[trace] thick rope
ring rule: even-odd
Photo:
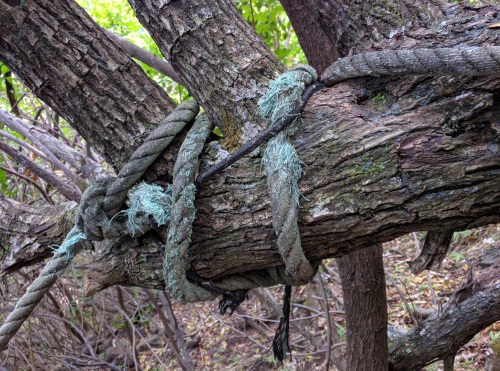
[[[321,77],[321,82],[328,86],[347,79],[365,76],[404,75],[453,75],[478,76],[500,74],[500,46],[487,46],[483,47],[466,47],[426,49],[385,50],[377,52],[367,52],[340,59],[327,68]]]
[[[298,227],[298,214],[300,194],[297,183],[302,174],[301,161],[286,135],[292,130],[288,129],[281,132],[269,141],[264,152],[263,159],[267,176],[268,190],[270,195],[273,218],[273,225],[278,237],[278,249],[285,263],[286,271],[285,281],[289,285],[300,285],[309,282],[315,274],[317,268],[312,265],[305,256],[301,246],[300,233]],[[305,88],[317,79],[316,71],[311,66],[299,66],[288,71],[270,83],[268,92],[259,101],[259,107],[262,115],[270,125],[286,116],[300,98]]]
[[[172,192],[172,208],[166,247],[165,246],[164,274],[167,291],[178,301],[192,302],[209,300],[214,298],[215,294],[187,280],[186,272],[190,267],[187,250],[190,244],[192,231],[192,224],[195,218],[195,207],[194,203],[196,188],[194,184],[194,175],[198,165],[198,159],[206,139],[212,130],[212,122],[203,114],[195,122],[185,139],[179,151],[178,158],[174,166]]]
[[[85,235],[81,233],[77,227],[74,227],[68,234],[60,248],[56,250],[51,261],[49,261],[39,275],[28,288],[26,292],[17,303],[13,310],[0,328],[0,351],[4,349],[10,340],[17,332],[22,325],[45,295],[57,280],[59,276],[63,274],[70,264],[74,256],[80,252],[84,247]]]
[[[110,216],[115,215],[120,209],[127,196],[129,190],[142,176],[147,169],[157,158],[160,154],[171,142],[180,131],[185,127],[186,123],[191,122],[195,118],[199,111],[199,106],[195,100],[182,103],[147,137],[145,141],[133,154],[125,166],[120,171],[116,179],[107,191],[104,203],[104,211]]]

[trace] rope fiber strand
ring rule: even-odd
[[[300,285],[309,282],[315,274],[317,268],[310,263],[303,253],[298,226],[298,215],[300,191],[297,183],[302,174],[302,162],[287,136],[293,133],[293,128],[288,127],[269,140],[264,152],[263,161],[265,167],[273,217],[273,225],[278,237],[278,249],[285,263],[287,285]],[[301,96],[305,88],[317,80],[316,70],[309,66],[298,66],[286,72],[277,79],[270,82],[268,91],[258,102],[261,115],[271,125],[287,116]]]

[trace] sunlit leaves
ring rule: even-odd
[[[285,65],[290,66],[301,63],[306,63],[306,59],[299,44],[291,23],[279,1],[275,0],[239,0],[236,4],[242,15],[247,21],[265,41],[268,46],[279,58]]]

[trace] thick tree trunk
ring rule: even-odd
[[[452,94],[452,98],[441,98],[424,107],[407,106],[392,116],[370,107],[371,101],[357,94],[370,96],[381,87],[373,86],[370,92],[362,81],[338,85],[312,98],[303,115],[303,122],[294,138],[294,143],[305,163],[306,174],[299,183],[304,198],[299,218],[303,249],[310,259],[338,256],[378,242],[388,241],[410,231],[451,229],[460,230],[498,221],[500,200],[498,117],[500,113],[493,103],[493,95],[484,89],[471,91],[470,95]],[[236,273],[280,265],[282,261],[277,253],[264,175],[260,172],[260,159],[249,157],[232,166],[230,170],[201,186],[196,203],[197,213],[190,252],[194,267],[202,277],[214,279]],[[144,257],[139,249],[124,263],[114,268],[123,272],[123,267],[152,263],[146,272],[159,272],[158,276],[130,277],[128,284],[161,286],[161,255]],[[420,79],[419,89],[425,88],[432,80]],[[107,256],[102,261],[104,271],[111,270]],[[450,124],[463,128],[456,131],[445,128]],[[445,86],[453,91],[454,84]],[[459,92],[465,86],[460,83]]]
[[[317,94],[306,107],[293,142],[306,165],[300,188],[305,197],[300,212],[300,227],[304,250],[310,259],[340,256],[415,230],[464,229],[500,220],[500,154],[498,97],[500,89],[500,78],[432,77],[404,77],[398,78],[369,78],[344,82]],[[169,112],[173,103],[97,27],[74,2],[32,0],[27,2],[0,1],[0,57],[41,97],[72,123],[81,133],[115,168],[119,168],[148,131]],[[231,2],[176,1],[165,4],[169,11],[154,7],[151,1],[132,1],[137,12],[190,90],[226,134],[225,148],[233,148],[245,137],[253,136],[261,124],[254,105],[269,81],[282,67],[237,14]],[[197,274],[215,281],[224,276],[281,265],[271,221],[268,197],[258,155],[254,153],[199,188],[196,221],[190,255]],[[386,7],[370,6],[371,2],[335,2],[352,19],[366,18],[366,29],[348,22],[345,39],[340,37],[337,44],[342,56],[349,51],[349,40],[357,39],[355,51],[386,48],[498,44],[499,33],[485,28],[485,24],[500,21],[490,6],[474,11],[454,6],[440,22],[431,23],[447,6],[436,0],[414,5],[405,0],[388,2]],[[152,232],[130,244],[110,243],[88,277],[88,292],[95,292],[115,283],[163,288],[162,261],[162,235]],[[478,330],[478,319],[495,320],[500,314],[484,309],[477,315],[466,311],[473,325],[469,332]],[[4,230],[9,230],[11,221],[33,214],[35,210],[23,210],[19,217],[9,212],[0,222]],[[202,164],[202,169],[220,153],[218,145],[212,142]],[[24,235],[41,238],[43,231],[30,223]],[[482,301],[498,307],[498,292],[493,290]],[[402,27],[414,7],[422,17]],[[394,365],[416,362],[393,355]],[[361,38],[350,32],[349,27],[360,28]],[[163,162],[154,171],[169,170]],[[43,227],[54,228],[54,224],[47,223]],[[414,344],[426,344],[416,338]]]
[[[293,141],[306,165],[306,174],[300,181],[301,192],[307,199],[301,200],[300,225],[304,250],[309,258],[323,258],[341,255],[378,242],[388,241],[410,231],[450,229],[461,230],[499,221],[500,202],[499,108],[493,104],[495,93],[500,88],[500,79],[442,79],[441,88],[450,93],[447,97],[441,97],[441,90],[435,91],[433,79],[414,78],[414,86],[398,97],[402,84],[408,80],[381,80],[368,86],[361,80],[341,84],[317,94],[307,106]],[[276,249],[266,186],[258,158],[247,157],[222,174],[200,187],[197,202],[197,218],[190,252],[195,269],[204,277],[216,279],[229,274],[275,266],[282,264]],[[100,266],[105,271],[117,270],[128,278],[120,283],[150,287],[162,287],[161,254],[154,248],[139,249],[115,261],[105,255]],[[385,93],[389,102],[396,98],[400,103],[389,106],[395,114],[387,115],[370,100],[383,87],[390,87]],[[410,104],[417,91],[426,91],[430,105],[416,107]],[[7,227],[10,220],[2,220]]]
[[[347,347],[346,356],[347,370],[368,371],[386,371],[388,367],[387,305],[385,279],[385,274],[383,266],[383,249],[381,245],[374,245],[368,248],[356,251],[337,260],[340,276],[342,280],[342,287],[346,320]]]
[[[151,80],[132,59],[123,53],[105,33],[76,2],[57,0],[53,1],[33,0],[20,2],[0,0],[0,60],[6,63],[39,98],[43,100],[65,118],[108,163],[119,169],[149,131],[157,125],[176,105],[158,85]]]
[[[225,134],[227,148],[233,150],[239,146],[240,141],[251,138],[265,126],[256,109],[256,102],[266,89],[268,80],[276,77],[278,73],[283,71],[283,66],[270,51],[262,40],[240,15],[232,0],[208,0],[174,1],[161,6],[151,0],[129,0],[142,24],[148,29],[165,57],[187,84],[189,91],[204,108]]]

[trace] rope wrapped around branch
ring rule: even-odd
[[[145,143],[136,150],[132,157],[132,165],[124,167],[117,178],[107,178],[96,181],[83,193],[75,225],[40,274],[28,288],[0,328],[0,351],[3,350],[47,292],[70,265],[73,259],[84,247],[86,241],[118,238],[127,234],[132,236],[142,234],[151,227],[150,215],[157,225],[165,224],[169,218],[170,197],[157,186],[149,186],[146,192],[140,184],[129,196],[129,205],[135,207],[125,213],[127,221],[123,222],[115,218],[109,219],[103,207],[106,200],[106,193],[112,188],[108,202],[109,210],[121,206],[129,189],[174,137],[188,122],[192,121],[199,111],[198,105],[194,100],[178,106],[174,112],[166,118],[164,122],[146,138]],[[144,195],[145,191],[150,197],[149,202],[144,202]],[[159,214],[157,202],[162,209]]]
[[[366,76],[409,75],[432,75],[436,76],[449,75],[480,76],[500,74],[500,46],[487,46],[483,47],[460,47],[452,48],[387,50],[357,54],[349,57],[339,59],[325,70],[321,77],[321,82],[328,86],[347,79]]]
[[[83,249],[87,240],[115,239],[124,235],[137,236],[154,227],[165,225],[172,216],[166,251],[165,272],[166,284],[174,297],[186,301],[208,300],[218,293],[222,294],[221,311],[232,310],[243,300],[247,289],[257,286],[267,286],[279,283],[290,285],[304,284],[314,277],[318,264],[309,262],[302,251],[297,223],[299,192],[297,182],[301,175],[301,162],[287,137],[294,129],[287,129],[269,141],[263,156],[273,212],[273,225],[278,235],[278,248],[286,266],[238,274],[216,282],[205,281],[192,272],[187,255],[194,215],[194,171],[197,165],[197,157],[212,126],[205,117],[199,118],[185,148],[179,155],[175,172],[180,178],[174,182],[172,198],[158,186],[140,185],[129,191],[168,144],[198,113],[198,104],[192,101],[181,104],[157,129],[152,132],[115,179],[109,178],[97,181],[84,192],[75,225],[36,280],[32,283],[0,328],[0,352],[4,348],[46,293],[71,263],[73,257]],[[326,86],[353,77],[410,74],[447,75],[491,75],[500,73],[500,46],[386,51],[367,53],[341,59],[325,70],[321,80]],[[287,121],[288,114],[297,104],[305,87],[316,80],[316,72],[309,66],[298,66],[271,83],[269,91],[259,102],[262,115],[271,124],[277,121]],[[118,212],[129,194],[129,210]],[[280,332],[278,348],[287,349]],[[318,87],[314,87],[307,96],[307,100]]]
[[[263,161],[265,166],[273,216],[273,225],[278,237],[278,249],[285,263],[286,269],[285,281],[287,285],[300,285],[308,282],[314,277],[318,265],[312,265],[303,253],[298,226],[298,214],[300,193],[297,183],[302,174],[302,162],[287,136],[293,133],[294,128],[288,127],[269,140],[264,152]],[[259,108],[262,116],[270,125],[286,116],[300,98],[305,88],[317,80],[316,70],[309,66],[297,66],[284,73],[277,79],[270,82],[268,92],[259,101]]]

